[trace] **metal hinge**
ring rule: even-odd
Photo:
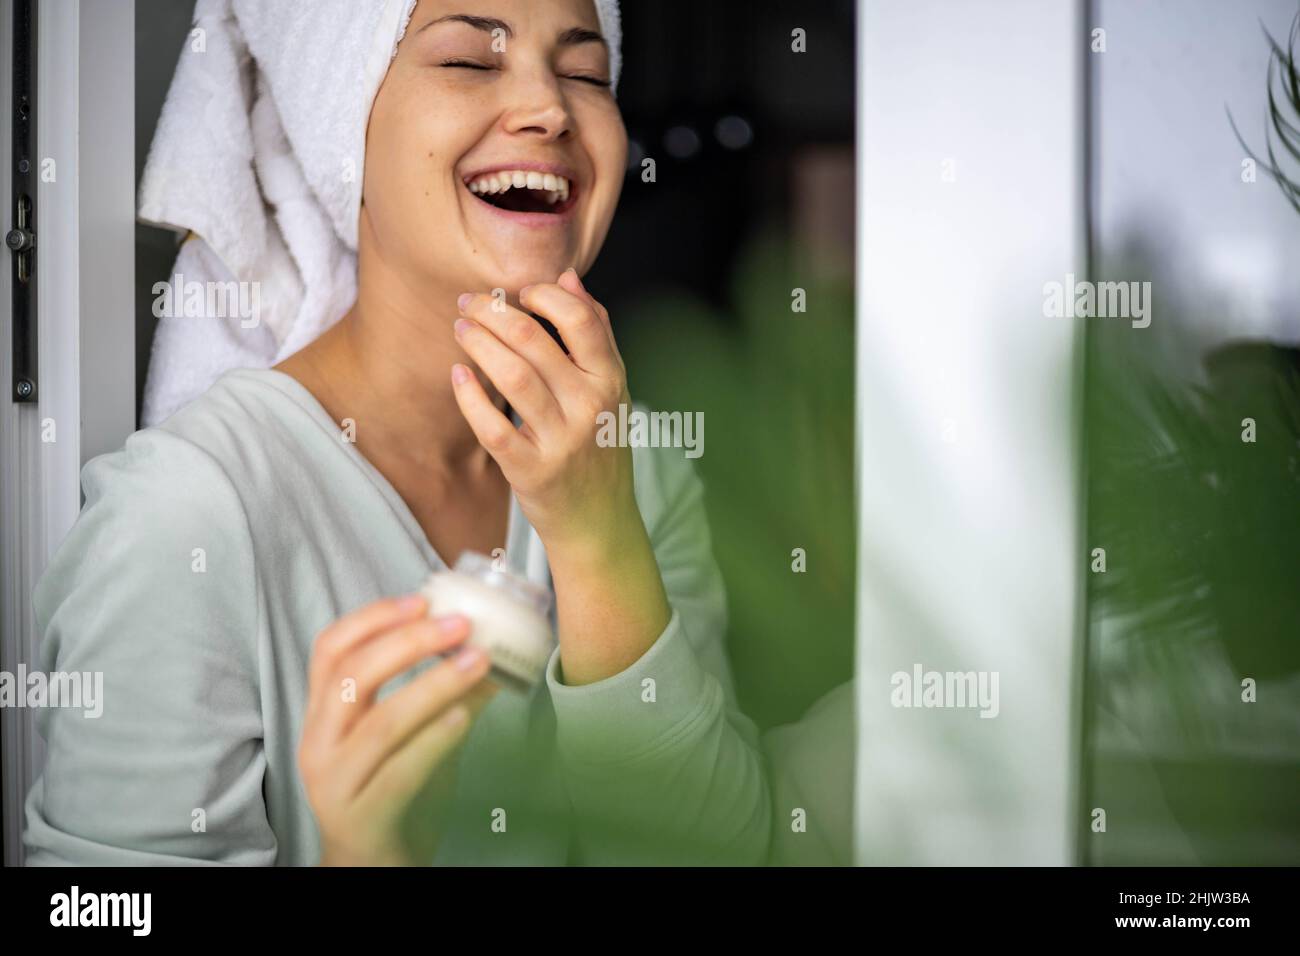
[[[37,399],[37,377],[36,198],[37,192],[35,112],[37,31],[35,0],[13,0],[12,157],[11,175],[12,219],[4,241],[11,254],[12,340],[13,365],[12,400],[19,403],[34,403]]]

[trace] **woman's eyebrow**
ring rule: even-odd
[[[514,32],[511,26],[506,22],[496,18],[464,14],[450,14],[431,21],[420,28],[419,32],[441,23],[450,22],[460,22],[482,31],[491,33],[499,28],[507,38],[514,38]]]
[[[568,46],[594,42],[607,47],[606,39],[599,33],[582,27],[573,27],[561,33],[557,39],[557,43],[562,46]]]
[[[420,28],[419,32],[440,23],[453,22],[463,23],[484,32],[491,33],[499,29],[508,38],[514,38],[514,32],[510,24],[498,18],[479,16],[467,14],[450,14],[431,21]],[[562,32],[557,39],[558,46],[573,46],[593,42],[608,46],[601,33],[582,27],[572,27]]]

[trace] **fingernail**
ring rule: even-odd
[[[464,319],[458,319],[454,324],[454,331],[457,336],[463,335],[470,327],[470,322]]]
[[[519,297],[522,298],[527,292],[533,288],[533,284],[528,284],[530,285],[526,285],[519,290]]]
[[[454,614],[437,618],[436,623],[438,628],[442,633],[450,635],[458,632],[467,624],[467,619],[462,615]]]
[[[465,383],[469,380],[470,376],[469,370],[464,366],[460,364],[453,364],[451,372],[452,382],[457,385],[461,385]]]
[[[468,716],[468,710],[462,705],[457,705],[450,709],[442,718],[444,725],[450,727],[457,726],[465,722]]]
[[[398,601],[398,608],[401,613],[410,613],[421,607],[424,603],[423,595],[417,594],[402,596]]]
[[[468,303],[472,298],[472,294],[467,292],[461,294],[458,298],[457,302],[459,310],[463,311]]]
[[[457,654],[455,661],[455,666],[462,671],[467,671],[471,670],[480,663],[484,656],[483,651],[476,647],[471,646],[464,649]]]

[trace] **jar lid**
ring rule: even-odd
[[[504,558],[494,559],[476,551],[466,550],[458,557],[452,570],[494,587],[524,602],[544,616],[548,616],[552,600],[552,591],[535,584],[514,572],[506,564]]]

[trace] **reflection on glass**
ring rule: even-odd
[[[1295,5],[1260,2],[1228,5],[1195,3],[1172,18],[1166,5],[1099,4],[1102,19],[1145,54],[1094,62],[1098,280],[1151,281],[1156,309],[1148,329],[1106,319],[1090,322],[1087,380],[1089,627],[1082,860],[1094,864],[1293,864],[1300,860],[1300,512],[1300,368],[1293,262],[1300,249],[1300,214],[1271,180],[1285,160],[1274,125],[1300,126],[1293,61],[1258,30],[1296,39],[1288,21]]]

